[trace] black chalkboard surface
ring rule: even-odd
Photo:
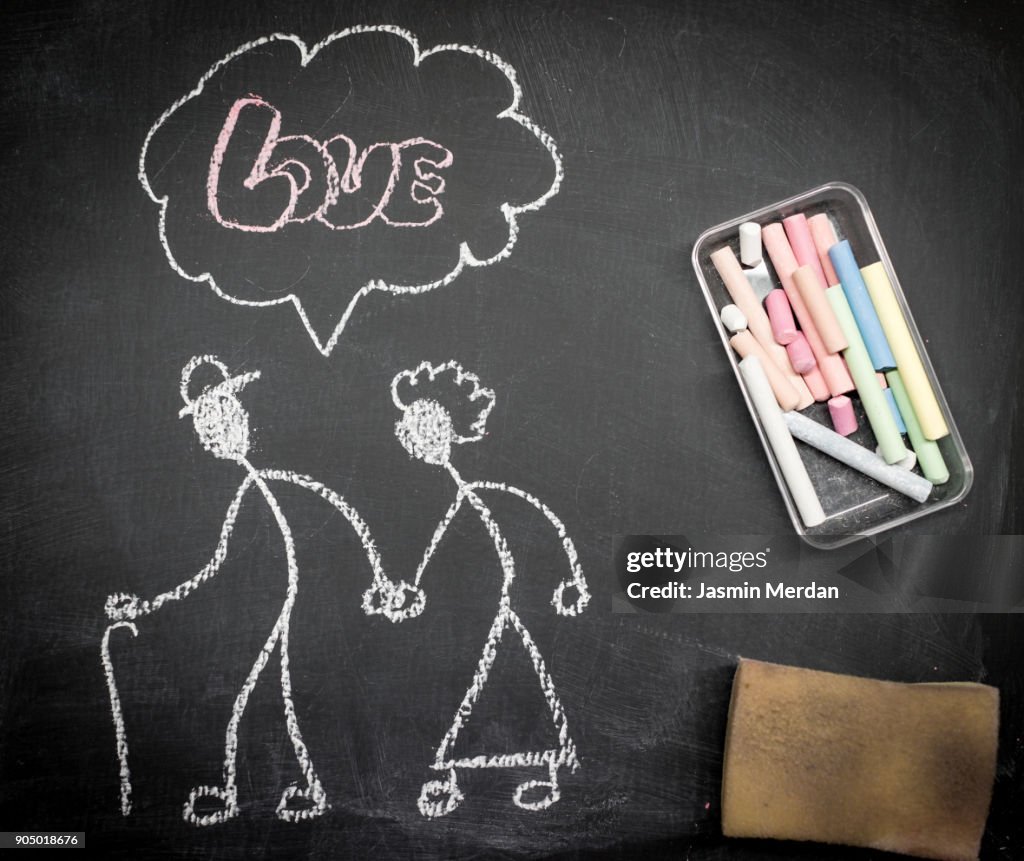
[[[905,536],[1024,533],[1020,400],[1024,298],[1017,279],[1022,134],[1021,5],[961,3],[545,3],[130,4],[103,1],[3,11],[2,315],[3,491],[0,831],[78,831],[109,857],[871,859],[881,853],[837,847],[728,840],[721,835],[719,788],[729,688],[738,655],[899,681],[979,680],[1002,688],[1001,758],[982,858],[1020,857],[1024,710],[1021,625],[1013,615],[613,613],[613,537],[633,533],[785,535],[789,525],[688,261],[694,239],[706,227],[833,178],[853,182],[867,195],[893,257],[977,473],[967,501],[900,531]],[[933,557],[904,553],[898,577],[925,583]],[[974,572],[964,574],[1010,583],[1020,574],[1009,562]]]

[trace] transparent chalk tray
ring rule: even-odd
[[[691,260],[736,379],[738,391],[745,400],[795,530],[810,545],[825,549],[835,548],[862,537],[875,535],[958,503],[970,490],[974,471],[902,289],[863,193],[846,183],[833,182],[745,214],[705,231],[696,241]],[[738,357],[729,344],[729,333],[719,319],[720,310],[732,301],[709,256],[729,244],[739,258],[739,227],[743,222],[773,223],[797,213],[810,216],[826,212],[840,240],[847,238],[861,268],[880,260],[887,273],[950,433],[937,441],[950,475],[946,484],[934,486],[928,499],[921,504],[883,485],[802,442],[795,443],[827,517],[821,525],[805,528],[741,377]],[[849,394],[857,412],[858,428],[849,439],[874,451],[877,444],[855,392]],[[831,429],[831,424],[826,403],[815,403],[800,412]],[[781,286],[766,251],[762,254],[775,287]],[[925,295],[924,285],[909,283],[912,297]]]

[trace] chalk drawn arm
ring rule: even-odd
[[[261,477],[287,481],[316,493],[340,512],[350,524],[361,542],[373,572],[373,583],[363,594],[362,607],[367,615],[377,614],[384,615],[392,621],[399,621],[421,614],[426,599],[421,590],[402,581],[395,584],[384,572],[379,553],[367,525],[358,513],[344,498],[328,487],[308,476],[272,470],[260,471]]]
[[[217,574],[227,555],[229,540],[244,496],[253,482],[252,476],[247,476],[239,488],[228,509],[221,531],[217,547],[210,561],[195,575],[172,589],[157,595],[152,600],[142,600],[136,595],[125,593],[117,593],[109,596],[105,603],[105,612],[109,619],[116,622],[131,620],[153,613],[166,603],[183,599],[194,591],[203,583]]]
[[[372,610],[367,609],[367,613],[374,612],[383,614],[393,622],[399,622],[417,616],[422,612],[426,597],[420,582],[425,570],[452,521],[458,512],[465,498],[461,491],[436,528],[429,544],[416,570],[414,581],[412,585],[402,581],[380,595],[376,599],[380,606]],[[366,605],[364,595],[364,610]]]
[[[552,596],[552,604],[559,615],[568,616],[575,616],[582,612],[589,602],[591,597],[587,582],[578,560],[578,555],[574,544],[560,519],[538,498],[518,488],[494,482],[476,482],[469,487],[505,491],[526,501],[543,514],[554,528],[561,542],[569,564],[570,574],[559,583]]]

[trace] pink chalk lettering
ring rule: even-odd
[[[258,95],[237,99],[229,111],[212,153],[207,181],[207,207],[220,226],[251,232],[275,232],[290,223],[317,221],[331,230],[351,230],[365,227],[377,219],[392,227],[427,227],[442,217],[444,210],[438,198],[445,190],[445,179],[436,172],[452,166],[453,154],[446,148],[421,136],[396,143],[376,142],[360,151],[353,139],[341,133],[321,142],[305,135],[281,135],[282,114]],[[224,211],[244,206],[247,212],[267,213],[260,219]],[[251,142],[265,129],[258,152]],[[244,195],[243,190],[259,197]]]

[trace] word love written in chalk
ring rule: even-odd
[[[377,220],[394,227],[427,227],[442,217],[444,208],[437,198],[445,191],[445,180],[435,172],[450,167],[454,157],[446,147],[419,136],[396,143],[376,142],[360,151],[353,140],[342,133],[320,142],[305,134],[281,135],[282,112],[257,95],[236,99],[220,132],[211,157],[207,183],[207,205],[215,220],[224,227],[251,232],[275,232],[290,223],[316,221],[333,230],[354,230]],[[257,152],[253,144],[262,138]]]

